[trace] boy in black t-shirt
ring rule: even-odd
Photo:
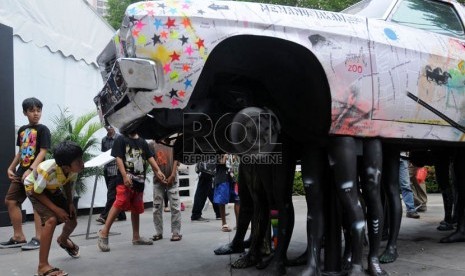
[[[24,250],[38,249],[40,245],[40,236],[42,228],[40,218],[34,209],[34,216],[36,235],[26,245],[26,239],[22,229],[22,218],[21,205],[26,198],[25,189],[23,183],[24,179],[44,160],[51,143],[51,135],[49,130],[46,126],[39,123],[42,113],[43,104],[37,98],[27,98],[22,102],[23,114],[28,118],[29,124],[19,128],[17,135],[17,144],[19,150],[8,168],[7,173],[11,183],[5,198],[5,203],[7,207],[13,228],[14,234],[8,241],[0,243],[0,248],[5,248],[20,247]]]
[[[164,180],[166,178],[158,166],[154,158],[154,153],[149,147],[147,142],[136,133],[131,133],[128,135],[120,135],[114,142],[112,149],[111,155],[115,157],[118,169],[118,181],[116,199],[111,208],[104,226],[99,232],[97,245],[101,251],[106,252],[110,251],[108,236],[111,226],[115,219],[121,211],[131,210],[131,218],[133,233],[132,243],[135,245],[150,245],[154,243],[151,240],[141,237],[139,233],[139,215],[144,212],[143,192],[145,183],[146,165],[147,161],[159,178]]]

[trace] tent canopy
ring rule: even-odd
[[[33,43],[39,47],[46,47],[52,52],[60,52],[66,57],[70,56],[78,61],[82,60],[89,64],[93,64],[97,66],[96,59],[100,52],[106,45],[113,35],[115,31],[110,25],[93,10],[85,0],[2,0],[0,7],[0,23],[12,27],[14,35],[20,37],[25,43]]]

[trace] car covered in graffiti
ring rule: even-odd
[[[327,11],[249,2],[180,0],[176,1],[149,1],[132,4],[127,8],[121,28],[99,57],[99,62],[105,82],[104,88],[94,99],[103,120],[121,130],[136,129],[143,137],[159,139],[182,133],[184,141],[200,135],[205,139],[195,141],[218,149],[226,141],[240,142],[244,140],[257,141],[257,137],[267,143],[274,142],[279,131],[298,141],[317,141],[331,135],[347,135],[357,137],[379,137],[386,141],[456,144],[464,139],[465,109],[465,12],[460,4],[452,0],[364,0],[339,13]],[[246,123],[245,130],[231,127],[245,119],[237,114],[246,114],[246,117],[265,119],[258,124],[252,119],[253,132]]]

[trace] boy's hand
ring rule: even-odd
[[[175,180],[175,176],[170,175],[166,180],[167,186],[172,186]]]
[[[13,181],[18,179],[18,178],[14,172],[12,171],[14,170],[8,169],[7,172],[8,177],[10,181]]]
[[[25,171],[22,176],[22,182],[24,182],[25,178],[31,173],[33,172],[31,171],[33,170],[29,169]]]
[[[123,182],[126,187],[131,188],[132,188],[132,181],[127,174],[124,176],[123,177]]]
[[[164,174],[160,171],[156,172],[156,175],[158,179],[162,182],[165,182],[166,184],[166,178]]]
[[[69,221],[70,218],[68,213],[63,209],[61,208],[57,208],[55,211],[56,214],[59,220],[65,222]]]
[[[163,178],[159,176],[161,175],[159,173],[155,173],[155,177],[154,179],[155,181],[160,183],[161,184],[166,185],[167,183],[166,179],[165,179],[163,174]]]

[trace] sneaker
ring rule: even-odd
[[[168,207],[164,207],[164,212],[170,212],[170,208]]]
[[[17,241],[12,238],[10,238],[9,241],[5,242],[1,242],[0,244],[0,248],[12,248],[21,247],[21,246],[26,244],[28,242],[25,240],[21,241]]]
[[[100,217],[99,217],[95,220],[101,224],[105,224],[106,220],[104,218]]]
[[[420,215],[415,211],[410,211],[406,213],[406,217],[410,218],[419,219],[420,217]]]
[[[425,205],[421,205],[417,207],[416,211],[419,212],[426,212],[427,210],[427,206]]]
[[[196,219],[191,219],[191,222],[209,222],[209,220],[202,217],[200,217]]]
[[[37,240],[34,236],[28,243],[22,246],[21,247],[22,250],[33,250],[38,249],[40,248],[40,244],[39,240]]]

